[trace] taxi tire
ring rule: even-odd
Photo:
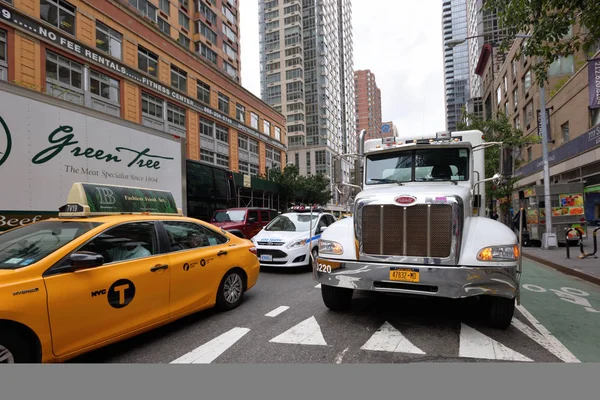
[[[333,311],[342,311],[347,310],[351,307],[353,294],[354,290],[349,288],[345,288],[330,286],[322,284],[321,287],[321,292],[323,301],[326,307]]]
[[[243,272],[239,269],[234,269],[227,272],[223,278],[218,289],[216,302],[218,308],[224,311],[228,311],[233,309],[239,306],[243,299],[245,290],[246,282],[245,276]],[[225,297],[224,293],[224,289],[225,283],[230,275],[234,274],[238,275],[241,280],[242,284],[242,291],[240,297],[233,303],[228,302]]]
[[[488,312],[489,324],[491,327],[504,330],[510,326],[514,315],[515,305],[515,298],[511,299],[502,297],[490,297],[486,299]]]
[[[32,362],[31,357],[31,351],[26,341],[21,338],[16,332],[8,330],[9,331],[0,332],[0,344],[9,350],[12,354],[15,363],[28,363]]]

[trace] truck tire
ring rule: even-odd
[[[488,313],[489,325],[494,328],[505,330],[509,327],[513,318],[515,307],[515,298],[511,299],[502,297],[489,297],[485,299]]]
[[[5,363],[27,363],[31,362],[30,349],[25,340],[24,340],[14,331],[7,330],[0,332],[0,364]]]
[[[324,285],[322,283],[321,288],[322,298],[326,307],[333,311],[341,311],[349,309],[351,305],[353,293],[354,289],[336,287]]]

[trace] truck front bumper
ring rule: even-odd
[[[490,295],[511,298],[516,296],[518,285],[516,265],[484,267],[417,265],[378,263],[329,259],[319,256],[315,276],[317,281],[323,285],[361,290],[394,293],[413,294],[456,299],[481,295]],[[395,281],[390,279],[390,272],[391,268],[407,269],[418,273],[419,277],[418,282]]]

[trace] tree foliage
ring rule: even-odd
[[[486,11],[496,12],[499,21],[500,27],[508,32],[508,36],[501,47],[505,50],[511,45],[516,34],[529,34],[533,36],[526,39],[527,43],[522,50],[523,54],[533,60],[533,70],[537,82],[543,84],[547,82],[547,71],[550,64],[560,57],[565,57],[580,51],[597,51],[600,38],[600,5],[597,0],[487,0],[484,7]],[[570,28],[576,23],[584,28],[570,32]]]
[[[522,148],[540,141],[540,137],[536,135],[523,136],[523,132],[513,127],[509,121],[508,117],[501,113],[499,113],[496,119],[485,120],[474,115],[467,115],[465,120],[469,122],[462,122],[458,124],[458,130],[479,130],[483,132],[485,137],[485,142],[502,142],[504,147],[513,148],[519,153]],[[512,193],[513,187],[517,179],[511,177],[498,184],[491,182],[486,183],[487,200],[497,199],[510,198]],[[485,148],[485,177],[488,178],[499,172],[500,164],[500,152],[501,150],[499,146]],[[505,214],[510,207],[510,202],[502,203],[502,210]],[[518,168],[518,163],[514,168]]]
[[[329,180],[324,175],[320,174],[313,175],[306,177],[300,175],[298,167],[292,164],[288,164],[283,170],[277,169],[271,169],[269,173],[270,179],[281,187],[280,194],[287,203],[294,202],[298,202],[310,204],[319,204],[324,205],[331,199],[332,195],[329,185]]]

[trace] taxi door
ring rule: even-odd
[[[234,263],[227,237],[200,224],[184,221],[161,221],[169,239],[171,250],[169,254],[169,263],[171,271],[170,311],[172,317],[203,308],[208,304],[215,295],[223,275]]]
[[[69,261],[65,260],[45,273],[45,281],[49,316],[54,354],[59,357],[97,344],[168,318],[169,304],[170,267],[167,254],[161,254],[155,222],[143,221],[122,224],[108,229],[77,250],[77,252],[90,251],[104,256],[105,263],[100,266],[81,269],[74,272],[60,271],[61,266],[69,265]]]

